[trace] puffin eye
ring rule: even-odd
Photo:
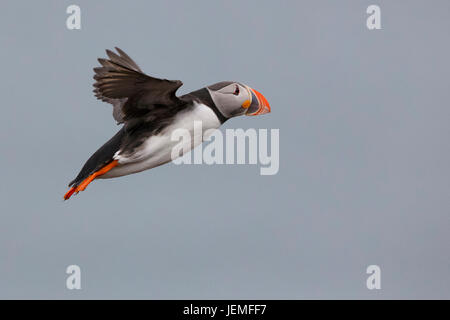
[[[239,96],[240,91],[238,85],[236,85],[236,88],[233,94],[237,96],[238,94]]]

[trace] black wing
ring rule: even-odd
[[[174,95],[178,88],[182,86],[182,82],[178,80],[170,80],[154,78],[143,73],[136,63],[124,52],[116,46],[117,54],[109,50],[106,50],[109,59],[98,59],[101,67],[94,68],[95,74],[94,92],[96,97],[101,100],[113,104],[114,109],[113,115],[118,123],[126,122],[132,119],[141,118],[158,108],[177,105],[182,102]]]

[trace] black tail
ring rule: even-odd
[[[84,165],[79,173],[74,180],[69,183],[69,187],[75,187],[79,185],[82,181],[101,168],[113,160],[114,155],[120,148],[124,132],[122,128],[108,141],[93,154],[87,161]]]

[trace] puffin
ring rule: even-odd
[[[135,173],[156,167],[174,160],[172,150],[178,142],[170,138],[175,129],[184,129],[194,135],[194,122],[201,121],[202,134],[209,130],[218,128],[229,119],[240,115],[254,116],[269,113],[271,109],[267,99],[258,91],[240,82],[232,81],[224,81],[213,84],[181,96],[176,96],[176,91],[183,85],[182,81],[161,79],[147,75],[140,68],[122,49],[115,47],[116,52],[106,50],[107,58],[98,58],[99,67],[94,68],[94,93],[97,99],[113,105],[113,117],[117,123],[123,127],[88,159],[78,174],[69,184],[69,189],[64,196],[64,200],[69,199],[72,195],[84,190],[93,180],[113,178]],[[189,151],[201,143],[203,139],[193,139],[183,152]]]

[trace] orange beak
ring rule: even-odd
[[[245,114],[249,116],[254,116],[268,113],[272,112],[269,104],[266,98],[259,92],[249,87],[246,88],[248,88],[252,98],[247,111]]]

